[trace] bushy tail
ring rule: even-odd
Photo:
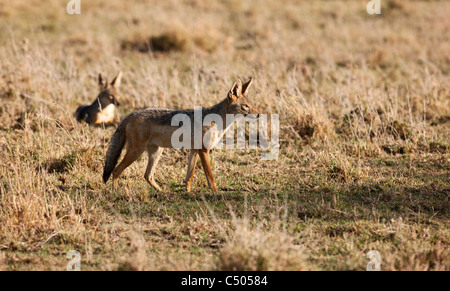
[[[85,106],[81,105],[83,106],[79,106],[74,114],[74,116],[78,122],[82,122],[81,121],[86,119],[86,108],[89,106]]]
[[[125,130],[126,124],[127,119],[124,119],[120,124],[113,136],[111,140],[109,148],[107,152],[105,165],[103,175],[103,181],[106,183],[108,180],[117,163],[126,140],[126,134]]]

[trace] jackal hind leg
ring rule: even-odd
[[[145,148],[146,147],[138,147],[128,146],[127,152],[126,153],[120,164],[113,170],[113,180],[114,188],[117,188],[118,183],[118,179],[121,173],[129,166],[140,157],[140,155],[144,152]]]
[[[155,145],[150,145],[148,146],[147,147],[147,151],[149,156],[148,159],[148,163],[144,177],[149,184],[157,191],[162,193],[166,193],[166,191],[163,191],[160,187],[155,181],[153,176],[158,163],[163,152],[163,148],[161,148]]]
[[[189,159],[188,163],[187,172],[184,182],[186,187],[186,192],[190,192],[191,188],[191,183],[194,175],[196,164],[198,160],[198,154],[195,150],[191,150],[189,155]]]

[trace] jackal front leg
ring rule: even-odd
[[[209,150],[202,150],[198,152],[198,153],[200,157],[205,174],[205,175],[207,179],[208,185],[210,189],[217,193],[218,191],[215,185],[215,183],[211,167],[210,162]]]
[[[162,193],[167,193],[161,189],[154,179],[154,173],[161,156],[163,151],[163,148],[157,147],[159,146],[150,145],[148,147],[147,145],[147,150],[149,157],[148,163],[146,171],[144,175],[144,177],[149,184],[158,191]]]

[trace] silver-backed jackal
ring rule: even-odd
[[[119,106],[120,104],[118,100],[119,90],[121,79],[122,73],[120,72],[113,80],[110,84],[107,79],[104,80],[101,74],[99,74],[98,82],[100,88],[100,92],[94,102],[90,105],[83,105],[78,107],[74,115],[79,122],[84,121],[90,125],[109,124],[114,124],[118,122],[115,117],[116,106]]]
[[[148,183],[158,191],[163,192],[153,177],[156,168],[164,148],[173,148],[172,141],[172,135],[181,126],[172,126],[172,118],[179,114],[184,114],[194,123],[194,110],[180,110],[156,108],[151,108],[135,111],[123,119],[112,138],[107,154],[103,175],[103,182],[107,182],[112,173],[114,185],[117,188],[117,181],[121,173],[136,160],[137,160],[144,151],[148,152],[149,158],[144,177]],[[238,115],[260,117],[246,96],[249,88],[252,83],[252,79],[243,85],[241,81],[237,80],[230,90],[226,98],[218,104],[210,108],[202,108],[202,119],[211,114],[219,115],[223,122],[220,129],[214,122],[209,126],[203,126],[201,130],[203,142],[206,132],[213,128],[218,134],[206,136],[212,139],[225,133],[227,115]],[[191,147],[185,182],[186,189],[189,193],[197,161],[199,156],[203,167],[209,187],[216,193],[217,190],[210,164],[209,147],[202,144],[201,148]],[[122,149],[127,144],[127,151],[123,159],[116,168]],[[215,144],[216,140],[211,140],[205,144],[211,145]],[[192,129],[192,137],[195,131]]]

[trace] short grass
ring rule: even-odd
[[[0,270],[66,270],[69,250],[79,250],[82,270],[366,270],[368,250],[379,250],[384,270],[449,270],[450,116],[449,2],[445,1],[382,1],[382,16],[370,16],[365,11],[367,1],[217,1],[197,0],[175,1],[82,1],[82,15],[66,15],[64,1],[0,1]],[[148,187],[143,177],[147,156],[143,157],[124,172],[117,191],[102,183],[101,178],[106,150],[115,128],[90,127],[76,123],[72,115],[78,105],[92,102],[98,92],[96,79],[99,72],[112,78],[123,70],[119,113],[122,118],[136,108],[149,107],[191,108],[195,105],[210,106],[221,100],[236,78],[256,78],[250,94],[254,104],[264,113],[280,114],[280,156],[274,161],[260,161],[260,150],[217,150],[212,153],[213,170],[220,193],[214,194],[207,189],[204,173],[197,171],[191,193],[185,193],[182,183],[187,163],[186,151],[166,150],[155,176],[168,194],[158,194]]]

